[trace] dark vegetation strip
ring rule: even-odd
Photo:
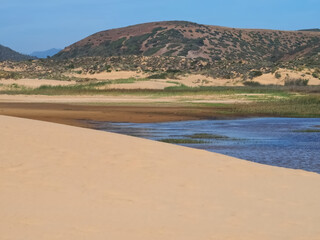
[[[231,111],[235,114],[245,115],[250,116],[259,116],[282,117],[297,117],[320,118],[320,95],[316,96],[308,96],[294,97],[287,99],[282,99],[270,101],[257,102],[245,104],[237,104],[233,106]]]
[[[270,94],[277,93],[281,94],[296,93],[320,93],[320,86],[250,86],[228,87],[224,86],[212,87],[188,87],[183,85],[168,87],[162,90],[138,89],[103,89],[95,88],[109,84],[111,82],[95,82],[95,83],[71,85],[67,86],[49,86],[45,85],[34,89],[16,87],[0,91],[0,94],[9,94],[14,95],[19,94],[38,95],[36,94],[47,95],[72,95],[99,94],[103,95],[112,94],[129,94],[150,95],[155,94],[160,95],[177,94],[175,95],[192,94],[227,94],[250,93],[261,93]],[[133,82],[134,80],[125,80],[114,82],[112,83],[124,83]]]
[[[300,130],[296,130],[293,132],[307,133],[315,133],[320,132],[320,130],[318,129],[304,129]]]
[[[229,139],[229,137],[227,136],[213,134],[201,133],[198,133],[190,135],[186,135],[184,136],[189,138],[196,139],[218,139],[220,140],[225,139]]]
[[[206,143],[206,141],[191,139],[182,139],[166,138],[168,139],[163,139],[159,140],[159,141],[167,143],[182,144],[202,144]]]
[[[180,86],[170,87],[163,90],[133,89],[124,90],[114,89],[103,89],[95,88],[107,84],[103,82],[95,82],[95,83],[71,85],[69,86],[43,86],[33,89],[15,87],[8,90],[1,90],[0,94],[5,94],[50,95],[120,95],[125,94],[153,96],[168,96],[209,95],[219,94],[230,95],[231,98],[233,94],[243,94],[256,93],[271,94],[283,97],[266,100],[260,100],[255,102],[232,104],[224,104],[220,114],[227,116],[251,116],[290,117],[320,117],[320,86],[268,86],[250,87],[246,86],[242,87],[202,87],[192,88],[184,86]],[[198,104],[209,108],[215,106],[209,103]],[[292,93],[299,93],[301,96],[296,96]]]

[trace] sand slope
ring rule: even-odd
[[[313,240],[320,239],[320,175],[298,170],[293,170],[261,165],[213,153],[109,133],[31,120],[0,116],[0,225],[1,239],[47,240],[60,239],[76,240],[83,239],[164,240],[235,239],[240,240],[263,239],[304,239]]]

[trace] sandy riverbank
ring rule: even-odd
[[[214,153],[115,134],[57,124],[10,117],[0,116],[0,196],[0,230],[2,239],[23,239],[27,240],[44,239],[91,239],[95,240],[110,239],[159,239],[163,240],[174,239],[227,239],[248,240],[252,239],[267,240],[288,239],[295,240],[317,240],[320,235],[320,175],[299,170],[292,170],[262,165]]]
[[[212,106],[199,106],[199,103],[224,103],[228,104],[237,103],[245,103],[246,101],[239,99],[207,99],[205,97],[201,100],[191,98],[187,101],[183,101],[181,97],[173,97],[155,98],[144,96],[55,96],[33,95],[0,95],[0,114],[5,115],[46,121],[84,127],[91,127],[86,122],[91,120],[98,121],[125,122],[133,122],[138,123],[175,121],[209,119],[238,117],[242,115],[235,113],[230,115],[225,113],[226,107],[222,105]]]
[[[185,120],[198,120],[203,119],[226,118],[225,114],[219,112],[224,111],[224,107],[207,107],[170,105],[163,104],[159,105],[145,104],[141,105],[137,104],[131,106],[127,104],[123,106],[119,105],[103,105],[77,104],[45,103],[0,103],[0,114],[5,115],[40,120],[77,126],[86,127],[90,127],[89,121],[129,122],[141,123],[152,122],[180,121]]]
[[[193,95],[179,96],[162,97],[158,96],[156,97],[150,96],[140,96],[124,95],[126,94],[112,96],[102,95],[47,95],[8,95],[4,94],[0,96],[0,102],[7,103],[16,103],[20,102],[29,103],[79,103],[77,104],[85,103],[100,104],[121,103],[137,103],[135,104],[144,103],[168,103],[172,104],[184,102],[189,103],[196,103],[200,101],[204,103],[225,103],[229,104],[236,103],[247,103],[251,101],[243,98],[244,94],[234,94],[235,98],[231,98],[230,95],[218,95],[220,96],[212,95],[203,95],[191,96]],[[264,95],[262,94],[251,94],[254,95]]]

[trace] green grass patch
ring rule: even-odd
[[[129,78],[127,79],[123,79],[111,80],[110,83],[113,84],[120,84],[133,83],[137,81],[137,79],[133,78]]]
[[[170,138],[166,138],[168,139],[164,139],[158,140],[161,142],[177,144],[203,144],[207,142],[202,140],[188,139],[180,139]]]
[[[167,83],[171,83],[176,85],[180,85],[180,83],[175,81],[166,81]]]
[[[138,89],[126,89],[128,90],[120,89],[94,89],[97,87],[114,83],[132,83],[139,80],[132,78],[124,79],[104,81],[92,81],[81,83],[75,85],[61,86],[45,86],[33,89],[24,89],[19,92],[17,91],[4,90],[0,91],[0,94],[35,94],[54,95],[77,94],[134,94],[143,95],[166,96],[179,96],[184,95],[188,96],[203,95],[229,95],[231,96],[237,94],[270,94],[274,96],[288,97],[295,93],[304,94],[312,93],[313,94],[320,93],[320,86],[291,86],[287,87],[279,86],[259,86],[255,87],[251,86],[235,87],[218,86],[218,87],[203,86],[197,87],[190,87],[180,84],[180,85],[168,87],[162,90]],[[145,81],[149,79],[142,79]]]
[[[111,83],[110,81],[101,81],[97,82],[91,82],[87,84],[85,84],[79,85],[80,89],[82,86],[82,88],[87,89],[92,88],[99,87],[107,85]],[[75,87],[78,85],[74,85],[71,87]]]
[[[195,134],[190,135],[186,135],[184,136],[189,138],[196,139],[217,139],[222,140],[231,139],[227,136],[213,134],[201,133],[197,133]]]
[[[237,104],[233,105],[232,110],[235,114],[250,116],[263,116],[286,117],[320,117],[320,95],[311,95],[309,96],[301,96],[291,97],[287,99],[282,99],[266,101],[258,102],[243,104]]]
[[[127,95],[147,96],[152,98],[161,100],[161,97],[168,97],[172,96],[181,97],[177,102],[189,105],[194,105],[202,107],[214,108],[213,117],[217,114],[221,116],[231,117],[235,116],[240,117],[252,116],[257,117],[263,116],[282,117],[320,117],[320,86],[295,86],[291,87],[275,86],[264,86],[254,87],[250,86],[240,87],[202,87],[192,88],[182,85],[165,88],[164,90],[136,89],[104,89],[99,87],[109,84],[116,83],[131,83],[137,80],[133,78],[128,79],[124,79],[108,81],[92,81],[65,86],[42,86],[34,89],[28,88],[24,88],[13,85],[0,90],[0,94],[9,94],[13,95],[17,94],[34,95],[108,95],[112,96]],[[226,104],[208,103],[187,103],[196,99],[200,100],[207,96],[211,99],[222,96],[222,99],[249,99],[249,103]]]
[[[307,133],[311,133],[320,132],[320,129],[303,129],[301,130],[294,130],[293,132]]]
[[[151,75],[146,78],[150,79],[167,79],[168,78],[168,74],[164,72],[163,73],[159,73]]]

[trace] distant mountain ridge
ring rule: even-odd
[[[319,28],[316,28],[312,29],[303,29],[298,31],[307,31],[316,32],[320,32],[320,29]]]
[[[9,48],[2,45],[0,45],[0,61],[4,61],[8,60],[15,61],[21,61],[31,59],[35,59],[35,57],[30,56],[19,53]]]
[[[264,61],[273,62],[290,60],[295,57],[301,57],[314,54],[320,48],[320,33],[312,31],[287,31],[252,29],[239,29],[215,26],[203,25],[195,23],[182,21],[169,21],[165,22],[155,22],[142,24],[121,28],[98,32],[67,47],[53,57],[57,59],[64,59],[78,57],[99,56],[103,57],[135,55],[142,56],[176,56],[195,59],[203,59],[211,61],[231,60],[235,60],[251,62],[259,62]]]
[[[47,58],[48,56],[50,57],[56,54],[62,50],[63,49],[50,48],[52,49],[41,51],[35,51],[30,54],[32,56],[34,56],[38,58]]]

